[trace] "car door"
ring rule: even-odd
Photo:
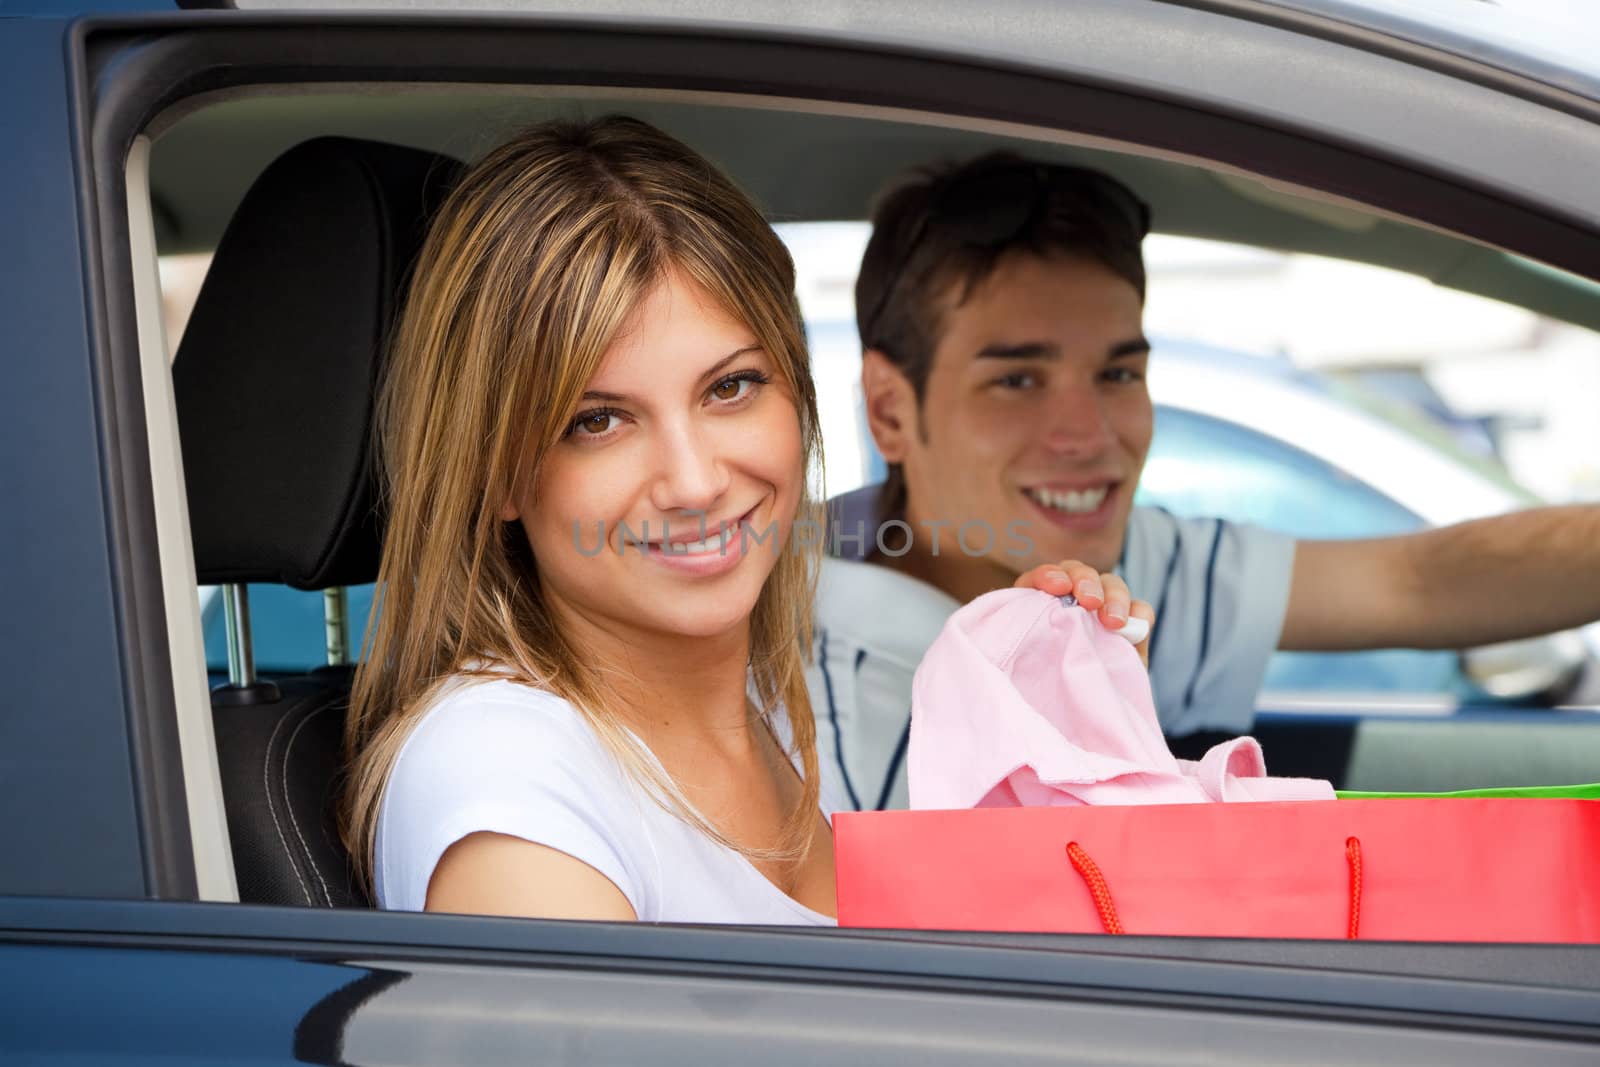
[[[581,1059],[978,1058],[1187,1062],[1197,1053],[1231,1061],[1582,1062],[1595,1038],[1600,970],[1589,947],[1366,945],[650,927],[238,906],[232,898],[196,597],[155,280],[159,202],[149,187],[149,156],[188,109],[233,98],[250,102],[344,88],[330,104],[404,87],[409,111],[423,111],[467,84],[498,100],[514,88],[659,104],[711,98],[753,120],[730,128],[741,138],[791,112],[817,139],[800,152],[789,137],[757,142],[778,164],[770,195],[832,181],[841,196],[866,197],[879,172],[850,166],[868,146],[844,119],[891,121],[883,143],[930,123],[988,136],[1106,139],[1150,153],[1174,153],[1359,201],[1581,272],[1600,260],[1600,193],[1588,179],[1600,157],[1592,105],[1524,84],[1502,93],[1495,74],[1438,53],[1413,66],[1406,48],[1330,24],[1239,17],[1233,5],[1139,3],[1008,9],[979,18],[958,3],[787,11],[767,26],[738,4],[678,14],[661,5],[592,4],[560,14],[265,11],[110,13],[0,20],[7,108],[27,148],[0,204],[16,284],[4,287],[15,389],[3,391],[12,513],[3,530],[9,639],[1,655],[15,691],[0,722],[5,787],[0,835],[0,1048],[34,1060],[246,1058],[333,1062],[525,1061],[530,1053]],[[208,159],[218,173],[235,160],[216,142]],[[857,152],[823,152],[831,130]]]

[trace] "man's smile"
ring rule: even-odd
[[[1023,492],[1038,505],[1073,515],[1091,514],[1099,510],[1109,494],[1120,483],[1113,481],[1108,481],[1072,487],[1058,486],[1038,486],[1024,488]]]

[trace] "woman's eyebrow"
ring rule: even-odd
[[[733,351],[706,370],[700,377],[700,381],[703,382],[715,376],[729,364],[738,358],[749,353],[761,351],[763,347],[759,344],[750,344]]]
[[[699,381],[703,382],[713,377],[729,364],[741,356],[762,350],[761,344],[751,344],[742,347],[728,354],[701,374]],[[620,403],[631,399],[624,394],[593,390],[587,390],[582,394],[581,401],[598,401],[608,403]]]

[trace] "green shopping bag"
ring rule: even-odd
[[[1462,798],[1544,798],[1600,800],[1600,783],[1579,785],[1488,788],[1449,792],[1402,792],[1336,791],[1337,798],[1344,799],[1426,798],[1431,799]]]

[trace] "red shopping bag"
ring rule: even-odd
[[[1600,942],[1600,801],[1552,799],[1384,800],[1273,803],[1025,808],[849,813],[834,816],[839,922],[850,927],[1261,937],[1530,942]]]

